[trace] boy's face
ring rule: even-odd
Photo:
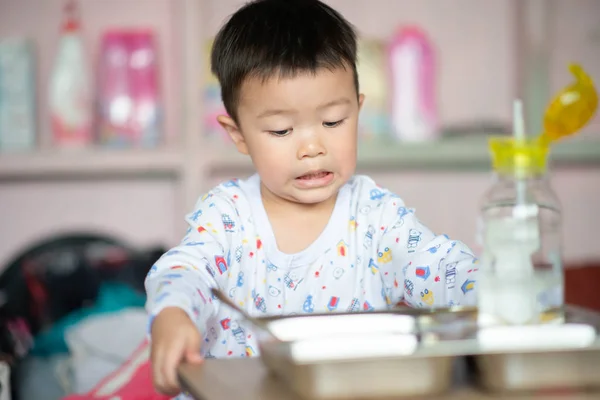
[[[362,94],[357,98],[352,69],[338,68],[334,70],[319,69],[316,74],[308,73],[288,78],[273,77],[265,81],[258,78],[247,78],[241,88],[238,106],[238,125],[228,116],[219,116],[219,122],[228,132],[241,153],[250,155],[265,188],[273,195],[293,202],[315,204],[334,198],[341,186],[347,182],[354,173],[356,164],[358,115],[363,99]]]

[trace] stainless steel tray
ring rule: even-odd
[[[341,362],[330,361],[307,364],[298,364],[289,359],[273,357],[268,350],[263,353],[263,361],[270,370],[281,378],[295,392],[300,396],[309,399],[329,399],[396,398],[402,396],[440,395],[448,391],[453,383],[452,375],[455,358],[449,356],[443,357],[415,357],[405,358],[395,357],[358,360],[348,360]]]
[[[488,328],[477,327],[477,311],[472,308],[454,308],[431,310],[397,309],[388,311],[350,314],[321,314],[253,319],[252,323],[261,328],[262,333],[258,335],[262,362],[302,397],[316,400],[405,397],[443,394],[452,390],[457,383],[457,376],[461,374],[464,381],[469,380],[488,391],[541,391],[561,389],[600,389],[600,314],[575,307],[566,307],[564,324],[554,325]],[[475,371],[466,371],[465,362],[468,358],[474,361]]]
[[[477,343],[472,352],[476,364],[478,383],[484,389],[492,391],[540,391],[563,390],[600,390],[600,325],[600,314],[575,307],[566,307],[565,323],[560,325],[522,326],[482,329],[477,332]],[[502,342],[497,341],[502,336]]]
[[[392,311],[351,314],[327,314],[266,319],[259,322],[267,333],[258,337],[263,363],[284,381],[300,396],[312,399],[339,399],[376,398],[441,394],[448,391],[453,383],[454,366],[460,353],[453,350],[451,346],[439,346],[440,341],[447,343],[466,338],[472,328],[475,315],[475,309],[456,309],[428,310],[401,309]]]

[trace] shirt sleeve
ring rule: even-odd
[[[193,212],[186,216],[188,227],[187,233],[179,245],[166,252],[151,268],[145,280],[147,299],[146,308],[150,314],[149,329],[155,316],[166,307],[178,307],[185,311],[203,333],[206,329],[207,321],[217,313],[217,302],[213,300],[210,288],[222,288],[228,277],[228,270],[231,258],[231,249],[240,221],[234,205],[222,196],[217,196],[210,192],[198,201]]]
[[[460,305],[476,305],[475,291],[476,285],[477,260],[470,249],[461,242],[449,239],[447,235],[436,235],[418,220],[413,209],[406,208],[403,202],[398,198],[393,198],[385,208],[383,218],[388,224],[381,237],[377,253],[377,261],[386,290],[391,295],[393,304],[403,301],[413,307],[440,307]]]

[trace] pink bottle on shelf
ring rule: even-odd
[[[103,34],[98,72],[97,98],[98,114],[97,118],[98,124],[98,140],[100,144],[114,146],[127,143],[132,133],[130,123],[132,111],[132,98],[129,83],[129,46],[125,36],[119,31],[110,31]]]
[[[393,133],[397,139],[404,141],[425,141],[439,138],[437,109],[436,102],[435,62],[433,45],[423,30],[415,26],[408,26],[399,30],[390,43],[388,51],[389,70],[392,83],[391,98],[391,122]]]
[[[160,139],[160,113],[156,56],[153,33],[149,31],[123,30],[114,30],[106,33],[103,38],[98,78],[98,100],[99,142],[106,147],[155,147]]]
[[[150,31],[137,31],[132,35],[130,47],[131,54],[129,66],[132,98],[134,106],[133,119],[133,124],[137,135],[136,144],[142,147],[155,147],[161,141],[161,112],[158,85],[158,77],[157,58],[154,34]]]

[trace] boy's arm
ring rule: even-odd
[[[186,217],[189,227],[185,236],[179,245],[166,252],[151,268],[145,280],[147,299],[146,308],[150,315],[150,328],[153,318],[166,307],[180,307],[193,320],[201,332],[205,332],[206,321],[217,312],[210,289],[222,287],[226,279],[230,252],[235,233],[234,227],[239,226],[235,207],[223,198],[209,194],[197,202],[195,210]]]
[[[407,209],[398,197],[390,200],[384,212],[386,221],[390,221],[379,242],[377,264],[382,273],[384,284],[394,304],[403,300],[410,305],[417,307],[436,307],[456,305],[475,305],[476,301],[475,295],[477,264],[477,260],[469,248],[462,242],[451,240],[445,235],[436,235],[419,221],[411,209]]]

